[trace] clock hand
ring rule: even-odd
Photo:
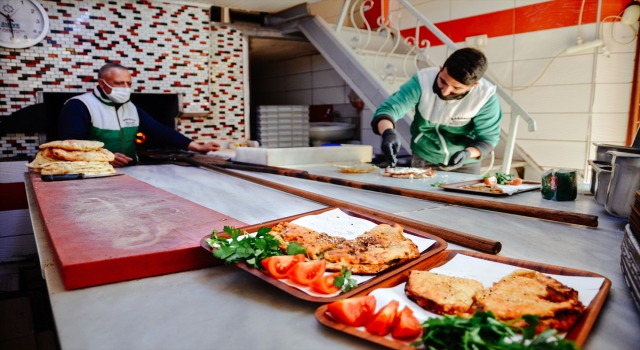
[[[9,20],[12,18],[8,15],[1,12],[0,13],[0,14]]]

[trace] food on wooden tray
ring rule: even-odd
[[[285,251],[288,244],[294,241],[304,247],[312,260],[320,260],[325,252],[336,247],[341,243],[345,241],[345,238],[331,236],[325,233],[320,233],[292,223],[286,222],[281,222],[272,228],[270,234],[280,241],[280,248]]]
[[[39,145],[40,149],[52,148],[56,148],[61,149],[72,151],[98,151],[104,146],[103,142],[96,141],[82,140],[65,140],[61,141],[54,141]]]
[[[103,143],[95,141],[73,140],[67,140],[63,141],[55,141],[43,144],[39,146],[42,150],[36,156],[33,162],[27,165],[36,172],[40,172],[44,175],[78,174],[93,175],[107,175],[116,173],[113,167],[109,162],[114,160],[115,155],[106,149],[102,149]]]
[[[517,319],[528,314],[540,316],[538,332],[548,327],[556,329],[561,332],[566,331],[575,323],[584,310],[584,306],[578,299],[578,292],[566,286],[554,279],[538,272],[526,270],[516,270],[496,283],[490,288],[483,290],[475,296],[476,302],[473,309],[484,311],[492,311],[498,319],[505,321]]]
[[[416,245],[409,239],[404,237],[402,226],[396,224],[392,226],[385,224],[381,224],[353,240],[345,241],[336,248],[328,251],[324,253],[324,259],[328,262],[327,267],[327,271],[338,271],[344,266],[350,270],[355,274],[376,274],[397,265],[419,257],[420,253]]]
[[[464,314],[470,309],[474,301],[474,295],[483,289],[483,285],[478,281],[472,279],[449,276],[433,273],[427,271],[411,270],[405,289],[406,295],[420,306],[428,311],[440,314]]]
[[[327,305],[327,310],[334,319],[339,322],[354,327],[360,327],[365,325],[374,315],[376,307],[376,300],[374,296],[369,295],[365,296],[355,297],[337,301]]]
[[[335,167],[339,169],[341,172],[346,173],[367,173],[375,171],[381,169],[376,166],[371,164],[358,164],[356,165],[335,165]]]
[[[56,158],[68,161],[74,161],[97,162],[108,162],[113,161],[115,157],[113,153],[106,149],[102,149],[95,151],[69,151],[62,149],[50,148],[46,151],[50,151],[53,155]]]
[[[484,183],[479,183],[477,184],[461,186],[460,188],[463,189],[475,191],[492,193],[501,194],[505,192],[501,189],[501,188],[494,184],[495,185],[487,185]]]
[[[289,270],[297,263],[306,261],[306,258],[304,254],[299,254],[295,255],[291,255],[275,256],[268,257],[262,260],[261,264],[266,271],[273,277],[277,279],[282,279],[286,278]]]
[[[571,288],[566,286],[554,279],[538,272],[527,270],[517,270],[506,276],[489,288],[483,288],[481,282],[471,279],[441,275],[424,271],[412,270],[405,288],[406,295],[424,309],[439,314],[453,314],[465,317],[477,311],[491,311],[500,321],[514,321],[516,326],[521,327],[526,326],[526,322],[521,319],[524,315],[533,315],[539,317],[538,333],[547,328],[552,328],[562,332],[569,330],[585,309],[583,304],[578,300],[578,292]]]
[[[493,175],[489,174],[485,175],[483,179],[485,184],[490,185],[500,184],[501,185],[518,185],[522,184],[522,179],[518,178],[517,174],[496,173]]]
[[[430,178],[436,176],[436,171],[431,168],[400,167],[391,168],[387,166],[382,174],[382,176],[398,178],[413,179]]]
[[[312,261],[299,262],[296,264],[288,271],[287,276],[290,280],[300,285],[306,286],[316,279],[322,277],[326,269],[326,261],[322,260],[310,260]]]
[[[397,313],[392,329],[392,337],[396,339],[406,340],[410,340],[414,339],[420,335],[422,331],[422,327],[420,323],[413,314],[413,311],[409,307],[405,306],[401,311]]]
[[[341,288],[335,285],[335,279],[341,275],[341,273],[332,273],[326,275],[320,276],[309,283],[309,287],[314,291],[323,294],[332,294],[341,290]]]
[[[399,301],[393,300],[386,305],[376,313],[370,321],[366,324],[365,328],[369,333],[382,336],[386,335],[391,332],[392,327],[394,323],[399,305]]]

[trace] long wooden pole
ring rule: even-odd
[[[434,225],[360,205],[307,191],[275,182],[262,179],[225,169],[217,165],[202,161],[198,161],[196,157],[184,159],[189,163],[216,171],[223,174],[235,177],[271,188],[285,192],[328,205],[355,211],[365,214],[410,227],[435,235],[449,242],[490,254],[498,254],[503,246],[500,242],[472,235],[462,232]]]
[[[598,227],[598,216],[565,211],[510,203],[497,202],[433,192],[422,191],[390,186],[360,182],[325,176],[310,174],[306,171],[265,166],[248,165],[242,164],[216,162],[216,166],[230,169],[268,173],[311,180],[349,187],[390,194],[445,203],[455,205],[505,213],[565,223],[594,227]]]

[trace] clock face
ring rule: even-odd
[[[49,27],[49,20],[45,10],[36,0],[0,0],[0,46],[11,48],[25,48],[37,44],[47,35]]]

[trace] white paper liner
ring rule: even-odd
[[[502,185],[499,184],[495,185],[502,189],[505,194],[511,195],[518,192],[522,192],[528,190],[536,188],[540,188],[541,184],[532,184],[510,185]]]
[[[324,232],[332,236],[343,237],[347,239],[354,239],[378,225],[376,223],[360,218],[350,216],[339,209],[335,209],[319,214],[302,217],[291,222],[318,232]],[[340,294],[340,292],[329,294],[323,294],[312,291],[310,287],[299,285],[287,279],[280,279],[279,281],[288,285],[296,288],[312,296],[329,298]],[[434,240],[412,235],[407,233],[405,237],[413,241],[418,248],[419,253],[424,251],[437,242]],[[378,275],[352,275],[352,278],[356,280],[358,284],[365,282],[377,276]],[[331,274],[335,272],[326,272],[325,275]]]
[[[429,270],[431,272],[451,276],[474,279],[480,281],[486,289],[504,277],[516,270],[524,268],[472,257],[461,254],[457,254],[454,258],[442,266]],[[407,297],[405,291],[406,282],[390,288],[380,288],[369,293],[376,297],[376,312],[393,300],[397,300],[400,304],[398,311],[407,306],[413,311],[416,318],[421,324],[428,319],[441,316],[423,309]],[[578,291],[579,300],[587,307],[594,299],[604,282],[604,278],[598,277],[588,277],[545,274]],[[558,335],[563,338],[567,333]]]

